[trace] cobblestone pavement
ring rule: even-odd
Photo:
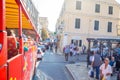
[[[66,67],[73,78],[73,80],[97,80],[92,78],[91,79],[88,75],[88,71],[90,70],[86,67],[86,62],[78,62],[80,63],[71,64],[67,64]],[[114,74],[111,78],[111,80],[118,80],[116,78],[116,74]]]

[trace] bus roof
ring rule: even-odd
[[[18,6],[15,0],[6,0],[6,16],[5,14],[6,18],[6,28],[18,28],[19,22],[18,21],[19,17],[18,10],[19,12],[18,7]],[[28,16],[30,15],[27,15],[26,17],[27,12],[25,15],[25,10],[23,9],[23,5],[22,8],[22,12],[23,10],[22,17],[22,28],[25,29],[35,29],[36,30],[34,25],[33,27],[33,23],[32,25],[31,21]]]

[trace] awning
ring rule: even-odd
[[[119,43],[120,41],[120,39],[118,38],[87,38],[87,40],[92,42],[96,41],[101,42],[109,42],[107,41],[114,43]]]
[[[19,22],[18,21],[19,15],[18,11],[18,9],[19,11],[18,6],[15,0],[6,0],[6,28],[18,28],[18,24]],[[31,25],[30,20],[29,21],[23,13],[22,14],[22,28],[25,29],[33,29],[35,28]]]

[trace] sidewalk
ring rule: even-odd
[[[86,67],[86,63],[84,62],[80,62],[82,63],[69,64],[66,65],[66,67],[68,71],[73,78],[73,80],[89,80],[88,77],[88,71]]]
[[[88,75],[88,70],[89,70],[86,66],[86,62],[80,62],[78,63],[72,64],[68,64],[65,66],[70,74],[72,76],[73,80],[96,80],[94,79],[90,79]],[[116,77],[117,77],[115,73],[114,76],[111,77],[111,80],[117,80]]]

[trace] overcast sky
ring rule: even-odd
[[[62,5],[63,5],[64,0],[33,0],[33,3],[34,1],[39,12],[40,17],[48,17],[48,23],[49,21],[48,28],[50,31],[55,31],[55,25],[60,13]]]
[[[49,21],[48,28],[50,31],[55,31],[55,25],[60,13],[64,0],[33,0],[33,1],[35,4],[39,12],[40,17],[48,17],[48,23]],[[120,0],[115,0],[118,1],[120,4]]]

